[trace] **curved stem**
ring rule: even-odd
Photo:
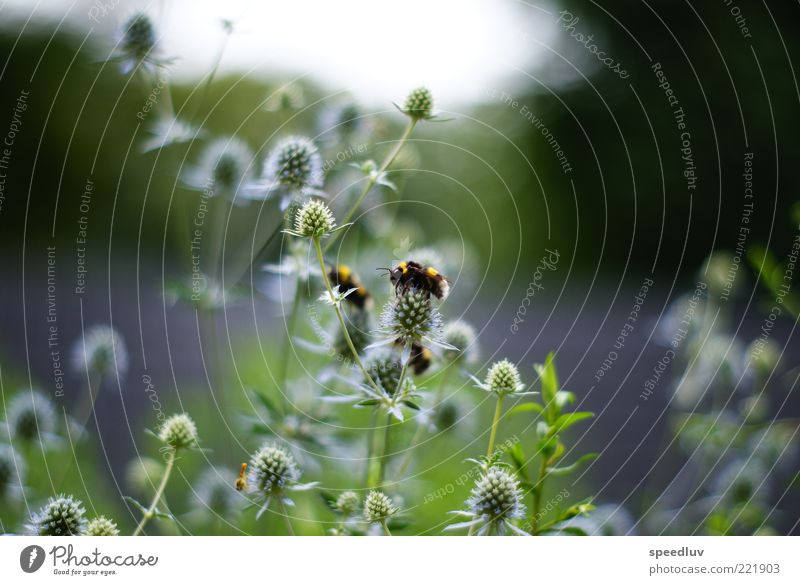
[[[373,379],[362,362],[350,336],[339,305],[334,303],[333,307],[338,318],[343,335],[350,350],[355,362],[361,370],[364,375],[367,382],[380,394],[383,392]],[[322,275],[322,279],[332,300],[335,296],[326,271],[322,250],[319,238],[315,237],[313,240]]]
[[[364,188],[354,203],[345,215],[341,225],[344,225],[350,222],[364,200],[376,183],[378,178],[382,175],[394,160],[410,136],[417,122],[415,118],[410,118],[405,130],[392,151],[387,156],[381,164],[376,173],[368,178]],[[341,232],[341,230],[332,235],[326,246],[325,251],[329,250],[338,237]]]
[[[364,477],[364,485],[368,486],[370,482],[372,461],[374,451],[375,429],[379,412],[379,406],[373,407],[369,422],[369,427],[367,433],[367,456],[365,464]]]
[[[392,535],[388,527],[388,523],[387,523],[386,519],[383,519],[381,523],[382,526],[384,530],[386,536],[392,536]]]
[[[487,458],[491,458],[494,448],[497,429],[499,425],[499,421],[502,414],[502,409],[503,401],[505,396],[501,393],[498,397],[489,440],[489,444],[487,452]]]
[[[154,515],[155,510],[164,493],[167,483],[175,463],[177,451],[176,449],[170,449],[165,468],[161,481],[155,493],[151,503],[131,536],[136,536],[140,534],[146,524]]]

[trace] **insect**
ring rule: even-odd
[[[368,309],[372,306],[372,297],[360,281],[357,275],[347,266],[342,264],[339,264],[334,266],[328,267],[328,276],[333,286],[339,286],[341,291],[344,292],[351,289],[356,289],[344,299],[361,310]]]
[[[411,349],[409,364],[413,369],[413,373],[416,375],[420,375],[426,371],[431,365],[433,356],[431,351],[417,343],[413,343]]]
[[[397,267],[388,270],[391,282],[398,294],[403,294],[410,289],[427,292],[442,300],[448,296],[450,288],[447,278],[432,266],[424,266],[413,261],[404,261],[399,263]]]
[[[247,487],[247,480],[246,475],[247,463],[242,463],[239,474],[235,482],[235,487],[237,491],[244,491]]]

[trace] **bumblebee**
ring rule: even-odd
[[[345,300],[361,310],[369,309],[372,304],[372,297],[355,274],[347,265],[339,264],[334,266],[328,267],[328,276],[333,286],[339,286],[341,291],[344,292],[351,289],[355,289],[352,293],[347,296]]]
[[[397,294],[403,294],[410,289],[427,292],[442,300],[448,296],[450,289],[447,279],[436,269],[430,266],[423,266],[413,261],[404,261],[399,263],[397,267],[389,270],[390,281],[395,287]]]
[[[413,343],[411,349],[409,364],[412,368],[414,374],[418,376],[427,371],[431,364],[433,355],[430,350],[417,343]]]

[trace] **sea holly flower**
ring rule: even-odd
[[[298,195],[324,197],[328,196],[322,190],[324,175],[321,157],[315,144],[310,139],[300,136],[291,136],[282,140],[270,153],[265,162],[261,178],[244,192],[250,198],[263,199],[275,192],[280,198],[280,207],[284,211]]]
[[[188,449],[197,447],[198,437],[196,425],[190,416],[185,413],[173,415],[164,421],[158,432],[159,439],[166,445],[176,450],[181,449]]]
[[[105,378],[116,373],[121,377],[125,375],[128,367],[128,354],[124,340],[117,330],[107,325],[96,325],[86,330],[85,334],[82,339],[78,339],[75,343],[72,356],[73,368],[79,372],[87,371],[91,374],[95,374]]]
[[[197,167],[187,172],[184,177],[184,181],[190,188],[198,190],[207,190],[241,204],[250,197],[236,196],[248,192],[241,189],[252,181],[252,170],[253,152],[245,142],[235,137],[217,139],[208,145],[202,155]]]
[[[477,335],[475,329],[468,323],[462,320],[458,320],[445,324],[443,332],[443,336],[446,343],[455,349],[449,349],[444,351],[444,358],[450,362],[462,362],[466,364],[471,364],[475,362],[478,356]]]
[[[339,495],[335,503],[336,510],[346,517],[350,517],[356,513],[360,504],[360,500],[356,492],[349,490]]]
[[[364,520],[369,524],[382,524],[386,530],[386,521],[397,513],[398,509],[387,495],[380,491],[372,490],[367,495],[364,502],[363,511]]]
[[[441,314],[433,305],[429,294],[424,291],[410,289],[405,294],[399,295],[385,305],[381,316],[379,334],[384,340],[375,343],[371,347],[395,343],[409,346],[414,343],[427,347],[432,345],[445,349],[455,349],[443,340],[443,327]]]
[[[155,28],[150,17],[142,12],[137,12],[128,18],[120,29],[118,45],[115,56],[120,62],[121,71],[126,75],[139,66],[149,71],[153,70],[157,67],[169,64],[173,60],[162,57],[158,45],[158,40]]]
[[[87,523],[85,515],[86,511],[81,502],[71,496],[62,494],[51,498],[31,519],[28,528],[29,534],[41,536],[79,536],[85,534]]]
[[[315,199],[311,199],[302,206],[298,211],[295,217],[293,230],[284,230],[285,233],[299,237],[314,238],[318,239],[326,237],[335,232],[348,226],[349,224],[342,225],[337,227],[335,218],[329,207],[324,202]]]
[[[14,439],[24,442],[32,442],[40,438],[46,443],[57,439],[55,434],[57,423],[56,409],[51,400],[38,391],[34,390],[25,390],[14,397],[8,406],[6,422],[10,433]]]
[[[287,450],[267,442],[252,456],[249,468],[248,487],[251,494],[263,501],[256,516],[257,520],[267,509],[273,497],[279,499],[283,504],[293,506],[294,502],[286,495],[288,491],[304,491],[317,487],[318,481],[304,484],[299,483],[301,473],[293,456]]]
[[[525,518],[525,507],[523,503],[523,494],[518,481],[509,471],[498,466],[493,466],[486,470],[477,481],[471,492],[470,496],[466,501],[467,509],[452,513],[469,518],[469,520],[448,526],[445,530],[454,530],[468,528],[472,531],[476,529],[479,536],[492,534],[503,535],[508,531],[520,535],[528,535],[528,533],[514,525],[514,520]]]
[[[477,387],[487,392],[500,396],[514,395],[519,396],[536,394],[536,392],[530,391],[528,392],[524,391],[525,387],[521,380],[518,368],[511,361],[504,359],[496,362],[489,368],[484,382],[481,382],[473,376],[471,377],[476,384]]]
[[[395,104],[398,109],[412,120],[412,124],[422,120],[429,121],[448,121],[435,114],[433,109],[434,103],[433,97],[431,91],[423,85],[410,91],[406,98],[402,107]]]
[[[86,536],[119,536],[119,531],[115,522],[103,516],[99,516],[89,521],[85,533]]]

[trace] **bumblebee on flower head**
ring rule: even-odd
[[[403,294],[409,290],[423,291],[433,295],[442,301],[449,295],[450,287],[447,278],[440,273],[437,269],[431,266],[424,266],[413,261],[402,261],[394,268],[389,270],[390,281],[395,287],[397,294]]]
[[[351,289],[356,289],[344,299],[359,309],[363,310],[371,308],[373,302],[372,297],[360,281],[357,275],[347,266],[342,264],[327,267],[328,272],[328,276],[333,286],[339,286],[341,292],[345,292]]]

